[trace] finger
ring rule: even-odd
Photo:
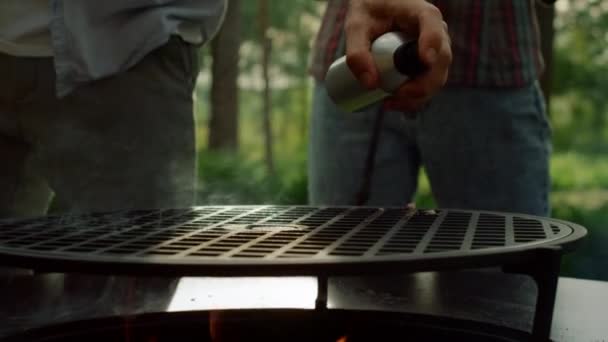
[[[429,71],[423,75],[417,78],[410,80],[402,85],[394,94],[394,97],[399,98],[414,98],[412,99],[428,97],[432,95],[433,93],[431,89],[429,89],[427,83],[428,83],[427,79]]]
[[[403,84],[394,94],[394,95],[386,99],[385,104],[389,108],[394,110],[413,111],[417,111],[426,105],[437,90],[429,88],[427,77],[429,73],[428,71],[426,74],[418,78],[413,79]]]
[[[440,58],[445,58],[445,55],[440,55],[446,51],[442,51],[445,45],[450,46],[450,39],[447,29],[447,25],[443,20],[441,13],[435,6],[429,5],[418,14],[419,26],[419,53],[424,62],[431,67],[436,63],[445,61],[440,61]]]
[[[366,87],[371,89],[377,87],[378,81],[378,76],[373,57],[370,51],[371,46],[371,42],[373,38],[371,32],[371,18],[358,13],[357,6],[352,6],[345,24],[346,48],[346,62],[350,69],[358,80]]]
[[[416,20],[409,19],[409,23],[416,21],[419,33],[418,42],[418,53],[423,63],[427,65],[429,69],[426,73],[416,78],[416,82],[410,81],[411,85],[402,90],[401,96],[412,96],[412,94],[417,97],[430,96],[439,90],[446,83],[449,68],[452,58],[451,45],[447,23],[443,20],[442,15],[438,8],[428,3],[418,2],[418,7],[410,9],[415,16]],[[406,18],[400,18],[399,23],[403,23]]]
[[[375,16],[387,18],[396,18],[396,24],[400,26],[405,26],[415,30],[418,25],[418,19],[416,14],[424,10],[430,4],[423,1],[384,0],[385,1],[370,0],[368,3],[370,12]]]
[[[441,89],[442,86],[446,83],[451,62],[451,50],[449,44],[449,40],[442,40],[442,46],[439,48],[435,63],[431,66],[427,72],[407,82],[398,89],[395,93],[396,96],[400,98],[419,98],[432,96]]]
[[[449,71],[453,58],[451,46],[451,42],[449,39],[444,41],[439,51],[439,54],[437,66],[433,71],[437,73],[436,79],[440,82],[442,86],[446,83]]]
[[[406,113],[412,113],[417,112],[425,108],[430,102],[430,97],[420,98],[409,98],[391,97],[384,102],[384,109],[389,110],[398,111]]]
[[[424,77],[420,78],[420,86],[426,94],[434,95],[447,82],[449,70],[452,59],[452,54],[449,40],[443,40],[437,54],[435,64],[430,69]]]

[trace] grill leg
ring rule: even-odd
[[[328,277],[324,275],[320,275],[322,276],[318,276],[317,281],[318,291],[317,298],[315,304],[316,311],[317,310],[323,310],[327,309],[328,291]]]
[[[549,339],[550,335],[554,309],[559,274],[561,261],[561,248],[552,249],[543,249],[539,251],[539,257],[538,264],[530,275],[535,279],[537,286],[537,296],[536,309],[532,334],[536,338]]]
[[[559,274],[561,261],[561,247],[549,247],[547,248],[541,248],[536,251],[535,262],[511,267],[505,269],[506,272],[525,274],[530,276],[535,280],[537,287],[537,296],[535,313],[532,330],[532,336],[534,341],[550,341],[550,336]]]

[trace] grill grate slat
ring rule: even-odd
[[[124,231],[114,232],[91,239],[85,243],[81,243],[64,250],[68,251],[72,248],[86,248],[87,243],[94,243],[99,240],[109,236],[114,235],[118,242],[111,244],[105,244],[103,248],[96,249],[94,253],[102,253],[107,252],[112,253],[112,250],[116,249],[124,251],[130,251],[134,255],[144,253],[154,245],[157,245],[172,238],[172,235],[162,234],[170,231],[175,226],[186,227],[193,222],[199,219],[203,219],[218,211],[211,209],[208,210],[183,212],[169,211],[156,211],[138,218],[133,226],[126,228]],[[180,222],[176,221],[176,217],[183,217]],[[194,213],[194,217],[190,216]],[[151,218],[159,217],[155,219]]]
[[[471,248],[476,249],[493,248],[514,245],[511,239],[513,230],[512,228],[510,216],[502,216],[491,214],[480,214],[476,226]]]
[[[411,217],[411,218],[402,225],[399,230],[394,233],[384,246],[380,247],[378,254],[381,255],[388,255],[398,253],[412,253],[421,240],[426,234],[435,220],[435,216],[427,214],[423,212],[416,212]]]

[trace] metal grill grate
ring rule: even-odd
[[[573,233],[574,228],[564,222],[521,215],[444,210],[438,211],[415,211],[395,208],[318,207],[295,206],[221,206],[184,209],[130,211],[74,216],[45,217],[33,219],[0,221],[0,254],[16,256],[25,255],[50,258],[111,261],[187,263],[244,260],[277,263],[293,260],[349,260],[381,258],[395,256],[411,258],[503,249],[513,247],[530,247],[546,244],[558,244]]]

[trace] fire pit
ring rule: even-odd
[[[317,309],[309,312],[282,312],[280,316],[298,321],[311,322],[310,334],[316,331],[333,341],[347,335],[350,326],[359,319],[384,325],[382,330],[401,329],[434,331],[439,336],[457,336],[458,331],[465,330],[469,336],[480,336],[480,341],[522,340],[526,336],[537,339],[547,339],[550,331],[561,254],[574,247],[587,232],[583,227],[567,222],[516,214],[452,210],[410,210],[395,208],[277,206],[229,206],[180,209],[128,211],[74,216],[60,216],[0,222],[0,261],[7,266],[23,267],[45,272],[64,272],[118,274],[137,276],[318,276]],[[424,322],[422,316],[404,318],[403,314],[371,313],[327,309],[327,277],[399,274],[426,271],[467,269],[498,266],[505,271],[530,275],[537,283],[538,293],[532,334],[451,319]],[[190,316],[198,322],[208,322],[208,312],[183,317],[172,313],[161,319],[171,322],[174,318],[187,322]],[[237,325],[255,321],[246,311],[241,311],[225,324]],[[352,333],[349,341],[365,340],[374,329],[362,328]],[[156,318],[141,316],[138,320],[144,332]],[[275,321],[274,312],[266,312],[259,315],[260,320]],[[117,326],[109,320],[108,333]],[[488,334],[489,329],[501,334]]]

